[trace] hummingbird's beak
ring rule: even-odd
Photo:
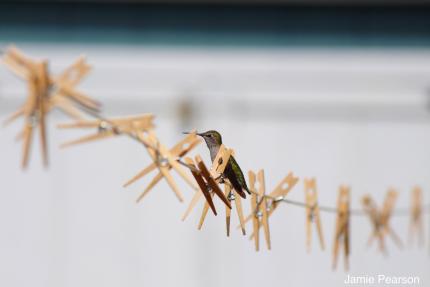
[[[183,132],[183,134],[193,134],[194,132]],[[195,132],[196,135],[200,136],[204,136],[200,133]]]

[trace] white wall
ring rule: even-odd
[[[427,202],[429,198],[430,127],[428,123],[427,96],[430,73],[430,50],[368,50],[228,49],[69,45],[40,45],[22,44],[22,48],[31,55],[50,56],[54,72],[60,70],[80,54],[85,53],[95,68],[81,88],[105,103],[107,115],[155,112],[158,137],[168,145],[172,145],[179,139],[183,128],[217,129],[223,133],[225,143],[236,150],[237,158],[244,170],[264,168],[269,191],[290,170],[300,177],[317,176],[320,192],[320,203],[334,206],[339,183],[352,186],[353,207],[360,208],[360,196],[370,192],[380,203],[388,186],[394,186],[401,192],[398,207],[408,207],[410,188],[417,183],[424,188]],[[51,167],[46,171],[41,167],[37,143],[34,148],[29,171],[22,172],[19,166],[21,149],[13,139],[21,124],[1,129],[0,144],[0,169],[2,185],[0,196],[0,286],[7,286],[341,286],[347,273],[331,271],[331,249],[335,216],[323,213],[324,235],[330,249],[320,253],[315,239],[312,254],[306,254],[304,242],[304,210],[293,206],[282,206],[271,219],[273,251],[254,252],[252,243],[235,231],[230,239],[225,238],[223,216],[209,216],[202,231],[196,229],[200,206],[184,224],[179,220],[187,204],[180,204],[164,182],[156,187],[140,205],[133,203],[139,192],[148,182],[149,177],[126,189],[121,187],[124,181],[150,162],[144,150],[134,142],[124,138],[61,150],[58,144],[83,133],[57,130],[55,124],[65,121],[64,117],[52,116],[50,124]],[[352,220],[352,238],[351,275],[374,274],[420,276],[424,287],[430,282],[428,249],[414,248],[400,251],[389,241],[390,258],[383,258],[374,248],[367,250],[365,245],[371,229],[367,218],[359,217]],[[0,71],[0,110],[2,119],[24,100],[25,87],[2,67]],[[185,98],[198,108],[190,126],[184,127],[177,116],[177,104]],[[393,218],[392,225],[403,239],[407,238],[408,218]],[[291,194],[291,199],[303,200],[302,183]],[[193,194],[178,177],[179,183],[188,202]],[[196,150],[208,159],[206,149],[202,146]]]

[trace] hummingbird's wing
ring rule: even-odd
[[[248,194],[251,194],[247,186],[246,180],[242,171],[240,167],[233,156],[231,156],[230,159],[232,162],[233,170],[242,188],[246,190]]]
[[[227,177],[232,185],[234,189],[241,197],[245,199],[246,198],[246,194],[243,191],[241,186],[236,177],[234,174],[235,173],[227,172],[225,173]]]
[[[247,186],[245,178],[242,171],[241,170],[234,157],[232,156],[231,156],[224,172],[226,176],[229,180],[238,194],[243,198],[247,198],[243,190],[244,189],[249,193],[250,193]]]

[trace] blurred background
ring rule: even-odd
[[[164,144],[171,146],[183,136],[180,132],[194,128],[200,131],[215,129],[221,132],[226,145],[235,149],[237,159],[244,171],[265,168],[267,190],[271,191],[290,170],[301,178],[316,177],[322,205],[334,206],[340,183],[352,186],[352,208],[361,208],[360,198],[370,193],[380,205],[389,186],[400,191],[397,207],[409,207],[411,187],[419,184],[424,190],[424,201],[429,202],[430,152],[430,7],[423,1],[248,0],[220,1],[213,0],[129,1],[18,1],[0,1],[0,46],[3,51],[12,42],[29,55],[38,58],[49,58],[51,71],[58,73],[83,53],[94,68],[79,89],[103,103],[104,116],[152,113],[156,115],[157,134]],[[236,230],[226,239],[223,212],[217,217],[209,214],[202,231],[197,230],[201,204],[184,223],[180,218],[193,194],[180,178],[176,178],[186,198],[186,203],[180,204],[165,182],[160,183],[139,205],[134,201],[149,181],[150,176],[125,189],[121,184],[150,162],[147,152],[132,140],[121,138],[60,150],[59,144],[84,133],[56,129],[56,125],[69,120],[58,112],[49,117],[50,168],[43,169],[36,139],[28,171],[20,170],[21,146],[13,140],[21,126],[20,122],[0,130],[0,286],[336,286],[343,286],[346,275],[420,276],[422,287],[429,284],[429,243],[423,249],[405,244],[404,250],[399,250],[388,237],[389,257],[383,257],[375,247],[365,248],[372,229],[367,217],[352,218],[352,250],[350,272],[343,272],[343,261],[337,271],[330,269],[335,219],[333,214],[321,214],[327,250],[321,251],[314,236],[312,254],[305,253],[305,211],[300,208],[284,204],[271,218],[272,250],[256,253],[252,243]],[[5,118],[25,101],[27,86],[1,65],[0,70],[0,117]],[[392,218],[392,226],[407,244],[408,216]],[[301,180],[288,198],[304,201],[303,185]],[[201,144],[196,151],[209,161],[207,149]],[[425,232],[428,240],[429,224],[426,215]],[[233,217],[233,227],[239,222]]]

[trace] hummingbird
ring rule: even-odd
[[[247,186],[246,180],[240,167],[234,157],[230,156],[229,160],[223,173],[222,177],[228,179],[232,185],[234,189],[242,198],[246,198],[246,195],[243,190],[244,190],[249,194],[251,194]],[[197,135],[202,137],[205,141],[210,153],[212,163],[215,159],[222,143],[222,138],[220,133],[214,130],[212,130],[202,133],[197,133]]]

